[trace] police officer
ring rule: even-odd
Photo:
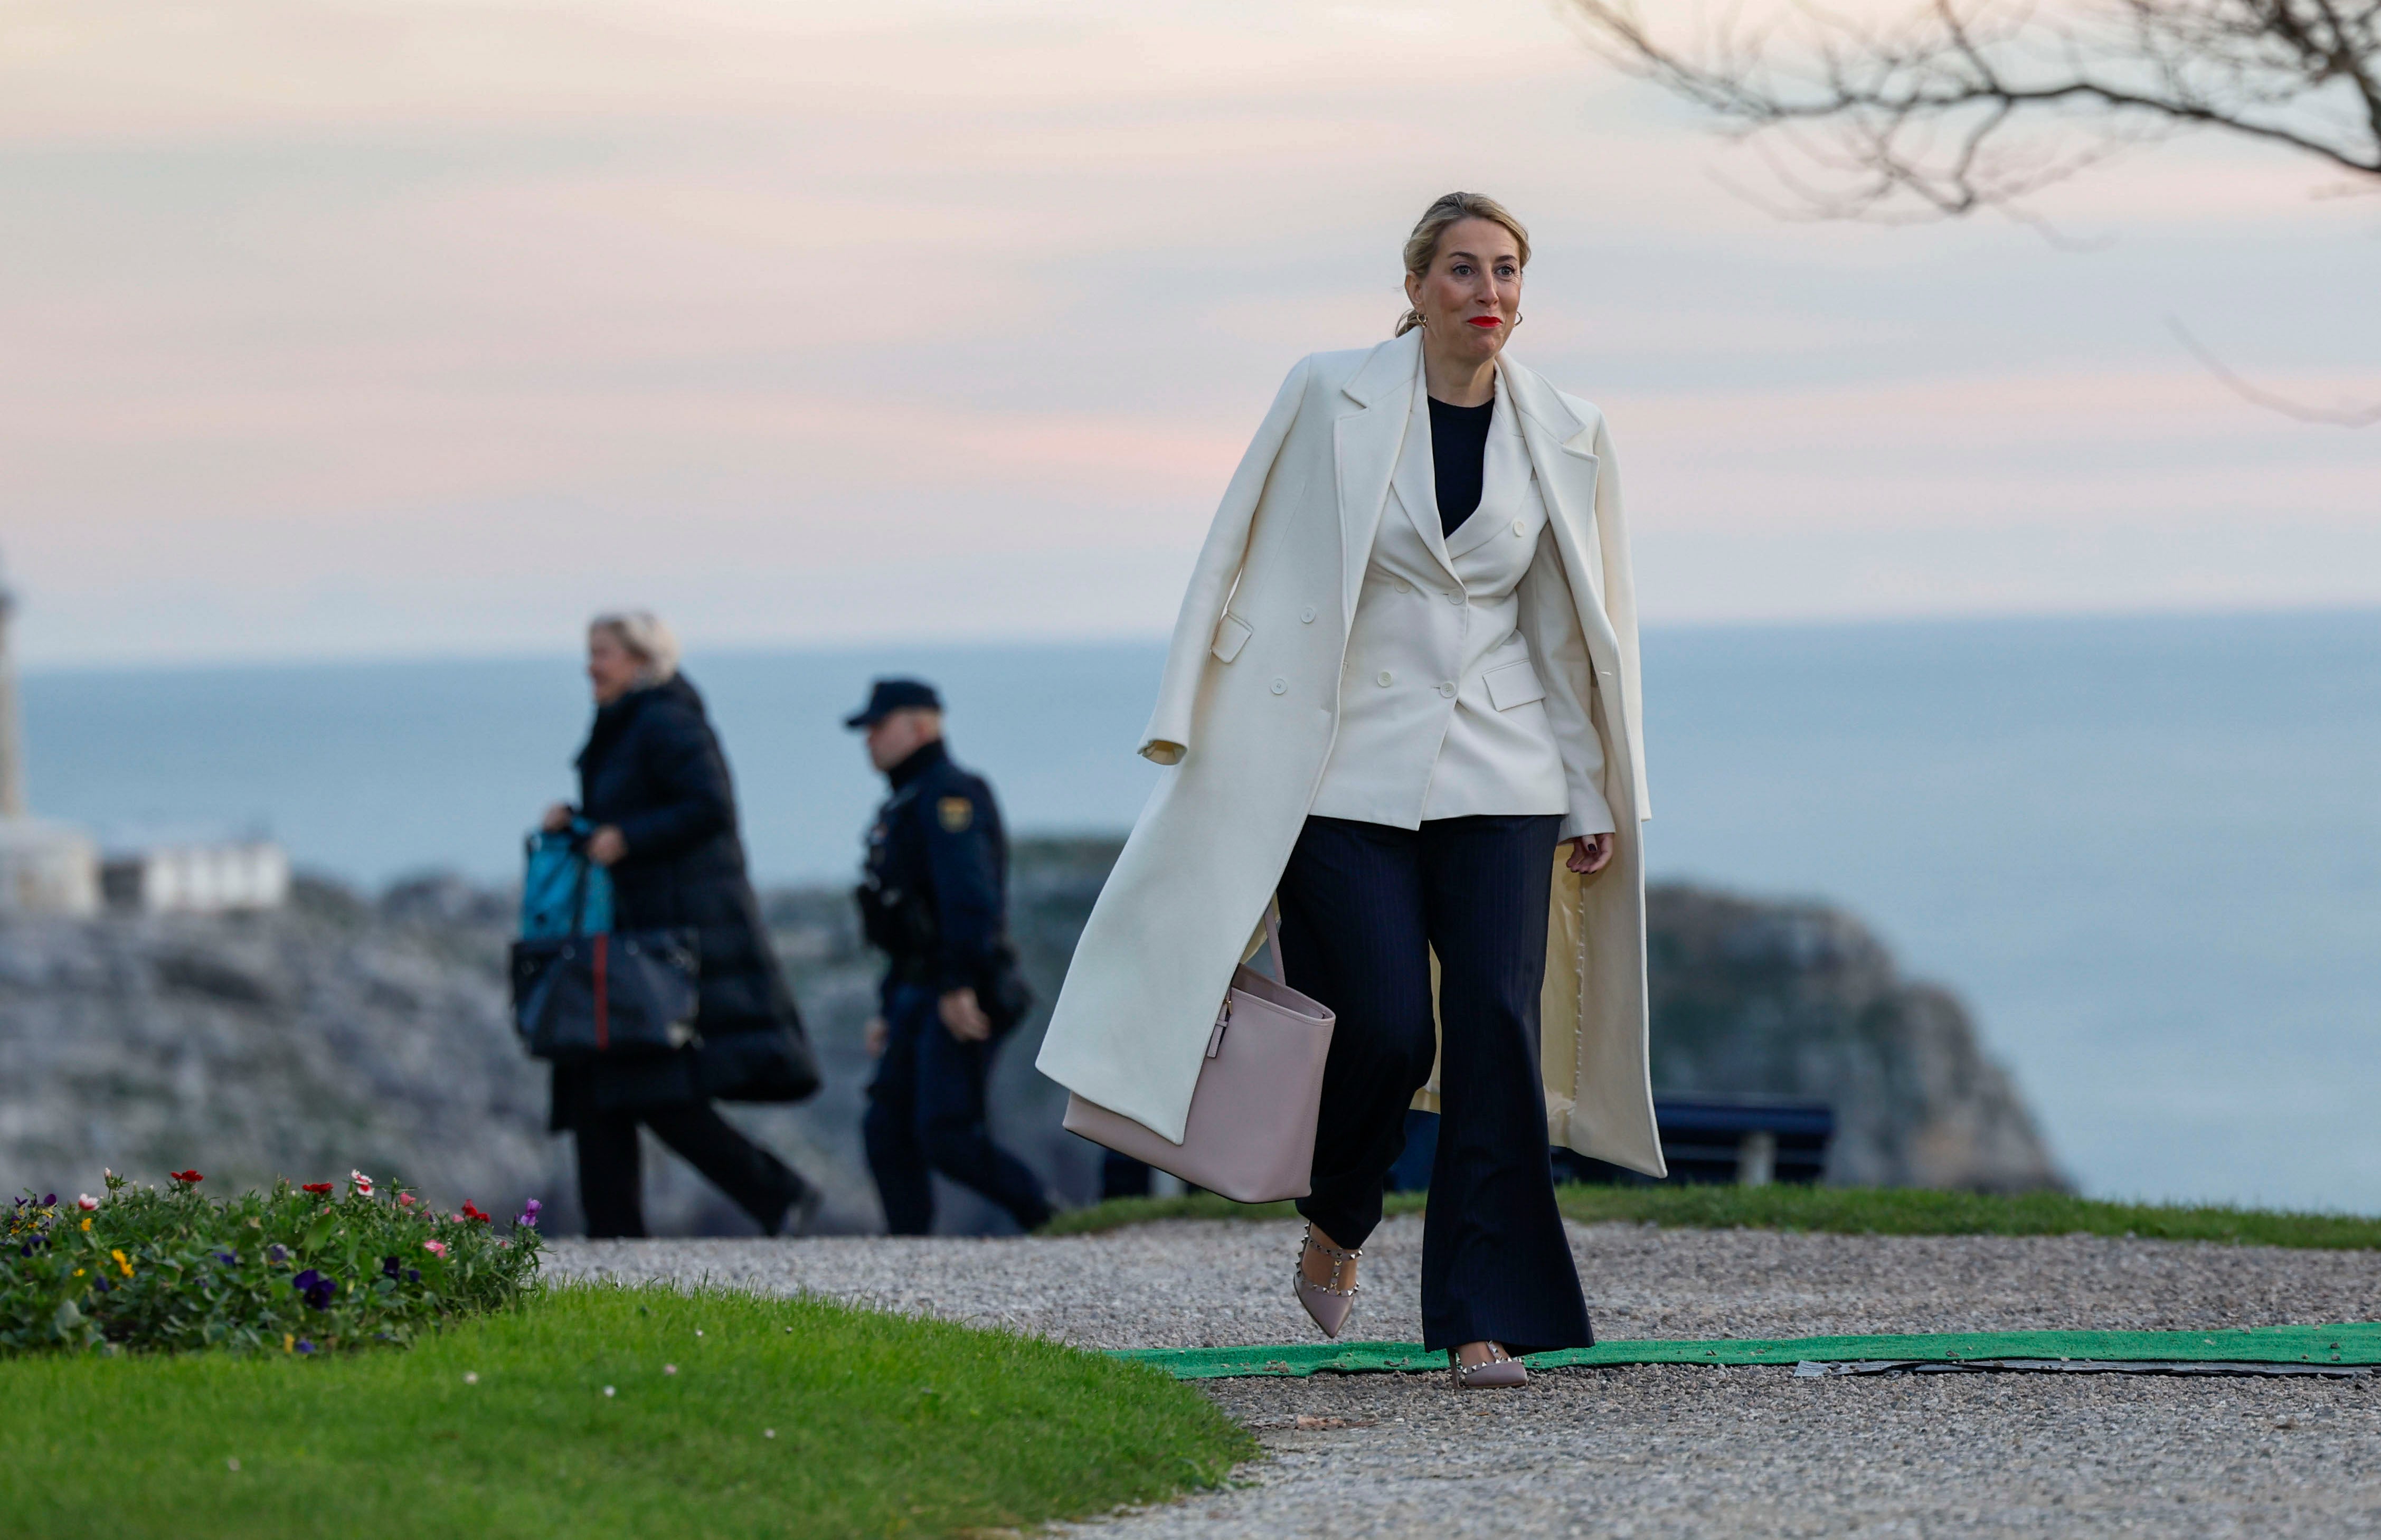
[[[1007,850],[999,813],[987,783],[951,761],[942,737],[941,702],[931,685],[910,678],[875,680],[869,702],[845,726],[865,731],[869,758],[892,786],[869,834],[864,878],[857,893],[867,938],[889,958],[879,1018],[869,1024],[869,1048],[880,1058],[862,1127],[867,1155],[892,1234],[926,1234],[934,1219],[930,1169],[969,1187],[1007,1211],[1029,1232],[1051,1215],[1041,1181],[1023,1163],[994,1143],[987,1125],[985,1088],[994,1051],[1032,1004],[1006,933],[1005,898]]]

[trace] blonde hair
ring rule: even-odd
[[[1413,229],[1402,251],[1407,274],[1417,280],[1427,275],[1445,233],[1453,225],[1468,218],[1486,219],[1501,226],[1515,238],[1520,264],[1525,268],[1530,257],[1530,237],[1521,223],[1496,200],[1483,194],[1457,191],[1442,195],[1430,205]],[[1398,321],[1394,335],[1399,336],[1424,324],[1419,310],[1409,308]]]
[[[597,615],[590,623],[590,631],[604,631],[645,666],[640,670],[640,682],[648,686],[666,683],[677,674],[681,654],[678,642],[665,622],[650,611],[637,610]]]

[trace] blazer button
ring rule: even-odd
[[[1316,618],[1317,611],[1313,606],[1308,605],[1301,609],[1300,617],[1302,623],[1311,623]]]
[[[1452,699],[1457,693],[1457,687],[1452,681],[1441,683],[1437,688],[1439,693],[1442,698]]]
[[[1452,605],[1460,605],[1466,602],[1466,595],[1459,591],[1447,594],[1449,601]]]
[[[1394,681],[1394,675],[1389,670],[1381,670],[1376,677],[1376,682],[1378,686],[1385,688],[1391,686]]]
[[[1511,528],[1513,534],[1518,537],[1525,535],[1527,531],[1526,519],[1517,518],[1512,521]]]
[[[1411,593],[1411,584],[1403,578],[1398,578],[1395,580],[1395,590],[1400,593]]]
[[[1277,677],[1271,683],[1271,692],[1276,695],[1285,694],[1288,687],[1286,678]]]

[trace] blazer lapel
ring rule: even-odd
[[[1528,451],[1517,425],[1520,414],[1508,395],[1498,399],[1484,450],[1481,510],[1520,508],[1532,473]],[[1478,510],[1447,541],[1449,557],[1459,559],[1500,535],[1508,534],[1509,524],[1502,518],[1482,518]]]
[[[1417,369],[1403,445],[1399,452],[1392,484],[1398,499],[1425,547],[1437,561],[1450,581],[1461,581],[1453,566],[1435,495],[1435,465],[1426,388]]]
[[[1343,577],[1343,615],[1350,623],[1412,409],[1413,382],[1419,370],[1420,346],[1418,331],[1380,345],[1341,391],[1360,409],[1337,419],[1334,425],[1337,491],[1342,538]]]

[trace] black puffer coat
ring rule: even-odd
[[[699,1046],[671,1056],[556,1068],[553,1126],[573,1128],[585,1108],[617,1109],[710,1099],[797,1102],[817,1090],[818,1075],[790,993],[775,957],[747,872],[728,768],[699,693],[681,677],[637,691],[599,710],[580,758],[580,813],[594,825],[618,827],[628,853],[611,867],[617,931],[691,928],[700,947]]]

